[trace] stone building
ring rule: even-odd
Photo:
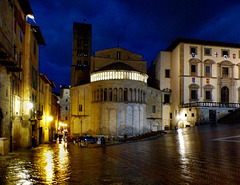
[[[33,13],[28,0],[1,0],[0,3],[0,98],[0,136],[9,140],[9,145],[10,151],[20,148],[32,147],[32,138],[36,136],[37,143],[41,143],[41,139],[39,130],[44,113],[44,109],[42,109],[41,103],[40,81],[38,67],[39,45],[46,45],[40,29],[38,26],[30,24],[29,19]]]
[[[39,120],[39,124],[35,125],[34,126],[34,132],[36,133],[37,137],[37,144],[48,143],[50,143],[54,138],[55,140],[55,135],[57,130],[57,126],[59,121],[60,112],[60,108],[58,103],[58,99],[56,95],[52,93],[52,88],[56,88],[56,87],[53,81],[49,80],[46,75],[40,73],[39,76],[39,99],[38,103],[39,109],[38,109],[40,113],[37,118]]]
[[[210,122],[214,123],[221,118],[239,108],[240,96],[240,44],[202,40],[178,38],[171,43],[171,44],[165,51],[161,51],[149,69],[151,84],[163,91],[170,91],[170,122],[172,127],[176,126],[180,127],[193,126],[197,124],[209,123]]]
[[[61,107],[60,118],[60,124],[59,131],[61,132],[66,129],[69,130],[70,126],[70,95],[70,91],[69,87],[68,87],[64,85],[60,85],[60,92],[59,103]]]
[[[89,70],[90,70],[89,66],[91,58],[91,43],[92,25],[90,24],[74,23],[73,26],[73,39],[72,58],[71,79],[71,86],[77,86],[75,85],[85,84],[90,82]]]
[[[70,133],[71,137],[77,137],[84,134],[98,135],[102,135],[114,138],[128,136],[133,136],[153,131],[161,130],[165,128],[169,128],[169,125],[163,125],[169,123],[169,120],[162,121],[164,117],[163,115],[162,92],[159,90],[154,88],[148,87],[147,81],[148,77],[147,72],[147,62],[142,60],[142,56],[127,50],[119,47],[94,52],[89,63],[85,63],[85,66],[80,65],[76,65],[77,55],[79,55],[73,49],[73,58],[76,58],[73,62],[72,68],[77,68],[82,69],[86,66],[89,70],[88,74],[90,81],[89,83],[79,84],[75,84],[76,80],[81,81],[77,76],[74,77],[70,91],[70,97],[71,101],[70,108]],[[76,71],[72,70],[72,77],[74,76]],[[81,24],[81,28],[84,27],[85,24]]]
[[[50,142],[57,139],[58,129],[58,127],[60,123],[60,112],[61,108],[59,103],[59,99],[57,95],[58,94],[52,93],[50,94],[52,94],[51,105],[51,114],[53,118],[53,120],[51,122],[50,134],[50,138],[49,142]],[[52,80],[52,84],[54,84],[53,82]]]

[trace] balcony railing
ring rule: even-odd
[[[13,41],[11,42],[7,36],[6,36],[2,30],[1,28],[0,30],[0,64],[6,66],[8,71],[17,72],[21,71],[22,70],[20,65],[17,60],[17,59],[14,58],[14,50]]]
[[[240,103],[229,103],[213,102],[195,102],[193,103],[189,103],[181,105],[181,108],[199,107],[213,107],[228,108],[240,108]]]

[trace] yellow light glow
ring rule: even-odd
[[[54,117],[51,116],[47,117],[48,122],[49,121],[52,121],[54,119],[52,118]]]
[[[48,182],[51,182],[53,178],[53,171],[54,167],[53,158],[53,152],[51,151],[49,151],[45,153],[45,157],[46,165],[45,170],[46,174],[46,178]]]
[[[103,71],[91,74],[91,82],[93,82],[103,80],[120,79],[126,79],[140,81],[147,83],[148,76],[147,74],[143,74],[139,72],[127,71],[122,70],[120,71],[113,71],[103,72]]]
[[[60,122],[59,121],[59,125],[65,127],[67,126],[67,124]]]
[[[28,14],[27,13],[26,18],[35,19],[33,15],[32,14]]]
[[[28,101],[27,107],[29,110],[33,108],[33,103],[29,102]]]

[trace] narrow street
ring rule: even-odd
[[[240,125],[235,124],[231,126],[223,125],[209,126],[211,125],[181,129],[177,131],[168,131],[167,134],[156,139],[151,139],[144,141],[120,144],[103,147],[95,147],[81,148],[71,143],[66,147],[61,144],[42,145],[36,148],[12,153],[8,156],[4,156],[0,157],[0,184],[89,184],[189,184],[240,184]]]

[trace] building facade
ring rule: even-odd
[[[82,85],[71,87],[70,92],[71,99],[70,112],[71,117],[70,124],[71,136],[74,137],[85,134],[98,135],[103,135],[112,138],[133,136],[153,131],[156,131],[164,129],[162,118],[162,104],[160,103],[162,94],[158,89],[148,87],[147,81],[148,77],[147,72],[147,62],[142,60],[142,56],[119,47],[98,51],[96,51],[91,59],[90,68],[90,83]]]
[[[55,139],[55,135],[57,131],[58,122],[59,122],[60,111],[60,107],[58,103],[58,97],[54,94],[52,93],[52,89],[56,87],[53,81],[49,80],[46,76],[46,75],[40,73],[39,76],[39,99],[38,104],[40,112],[39,117],[36,118],[39,120],[39,124],[35,125],[34,130],[37,138],[37,144],[49,143],[53,141]]]
[[[73,26],[73,40],[72,57],[71,78],[71,86],[74,86],[89,83],[90,81],[89,70],[90,70],[91,50],[91,43],[92,25],[90,24],[78,23],[74,23]]]
[[[70,127],[70,89],[68,88],[71,88],[64,85],[60,85],[60,92],[59,103],[61,107],[60,118],[60,123],[58,128],[59,132],[60,133],[65,130],[71,130],[69,129]]]
[[[0,3],[0,97],[0,137],[5,138],[9,140],[9,147],[10,151],[20,148],[24,148],[31,147],[32,145],[33,138],[38,141],[35,143],[41,143],[40,124],[43,119],[44,111],[42,107],[43,102],[41,99],[42,94],[40,86],[41,80],[39,76],[38,68],[39,48],[41,45],[45,45],[45,42],[39,27],[30,23],[29,22],[29,15],[33,15],[31,7],[27,0],[2,0]]]
[[[221,118],[232,112],[239,107],[240,93],[240,44],[211,41],[191,39],[178,38],[168,47],[166,51],[161,51],[150,67],[149,73],[152,84],[153,84],[163,91],[170,91],[170,123],[171,127],[177,126],[180,127],[193,126],[210,122],[214,123]]]

